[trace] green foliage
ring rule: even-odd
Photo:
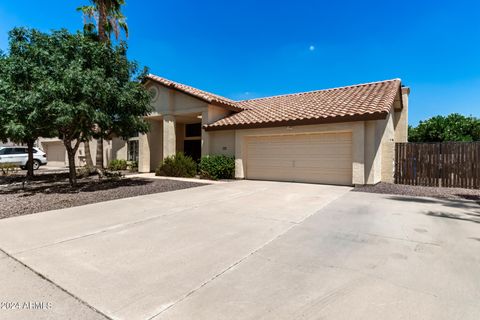
[[[128,164],[128,169],[132,172],[137,172],[138,170],[138,161],[129,161]]]
[[[467,117],[456,113],[454,113],[447,116],[436,116],[424,121],[421,121],[417,127],[409,126],[408,130],[409,142],[436,142],[459,141],[469,142],[470,141],[480,141],[480,119],[472,116]]]
[[[119,159],[115,159],[109,162],[108,169],[114,171],[127,170],[128,165],[126,160]]]
[[[6,137],[15,141],[22,140],[26,137],[48,137],[53,135],[58,136],[63,140],[69,156],[71,181],[74,185],[75,174],[74,157],[80,143],[93,138],[108,138],[114,135],[121,137],[128,137],[138,132],[143,133],[148,132],[148,125],[144,118],[151,110],[149,95],[141,83],[146,70],[140,71],[137,63],[128,60],[126,54],[126,45],[111,46],[97,41],[80,33],[72,34],[65,30],[55,31],[49,34],[25,28],[16,28],[10,32],[9,56],[0,58],[0,91],[1,119],[0,140]]]
[[[187,156],[182,153],[177,153],[176,155],[165,158],[158,168],[156,170],[156,175],[161,176],[186,177],[194,177],[197,172],[197,165],[195,161],[191,157]]]
[[[52,58],[46,50],[46,45],[41,43],[45,38],[44,34],[34,30],[29,31],[20,28],[12,30],[9,34],[9,55],[0,54],[0,140],[4,141],[8,139],[21,143],[26,143],[29,147],[30,159],[34,158],[31,148],[38,137],[51,137],[55,136],[54,114],[49,111],[50,98],[47,78],[49,70],[48,66]],[[33,169],[29,161],[28,177],[33,176]]]
[[[104,171],[104,175],[108,180],[115,181],[119,180],[123,178],[124,178],[124,176],[121,172],[115,171],[114,172]]]
[[[125,4],[125,0],[90,0],[91,5],[82,6],[77,8],[77,11],[82,12],[84,19],[84,30],[85,34],[93,35],[97,35],[97,31],[99,37],[103,39],[105,38],[109,39],[111,34],[113,33],[117,41],[120,35],[120,31],[123,30],[128,39],[128,26],[126,22],[126,18],[121,11],[121,7]],[[103,35],[99,34],[103,32]]]
[[[230,179],[234,177],[235,171],[235,161],[233,157],[229,157],[224,155],[213,155],[211,156],[206,156],[202,157],[199,166],[200,173],[202,177],[215,180],[222,179]]]

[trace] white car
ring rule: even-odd
[[[0,164],[10,163],[15,164],[24,169],[25,169],[28,160],[28,156],[27,147],[19,146],[15,146],[13,147],[0,147]],[[34,170],[38,170],[41,165],[47,165],[47,157],[44,152],[37,148],[33,148],[33,166]]]

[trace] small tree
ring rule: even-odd
[[[94,38],[107,45],[111,45],[111,35],[114,34],[116,40],[118,40],[120,35],[120,31],[123,30],[126,37],[128,37],[128,27],[125,16],[121,12],[122,6],[126,4],[124,0],[90,0],[91,5],[82,6],[76,9],[83,13],[84,21],[84,33],[93,37]],[[103,168],[103,138],[101,133],[97,140],[96,163],[97,170],[99,168]],[[89,141],[85,142],[87,161],[87,165],[90,165],[91,159]],[[97,126],[99,132],[104,131],[104,128]]]
[[[52,58],[53,69],[47,77],[49,94],[52,98],[49,108],[56,116],[53,122],[66,148],[69,162],[69,178],[72,185],[76,185],[75,155],[81,142],[87,141],[93,137],[106,138],[116,136],[127,137],[137,132],[144,133],[148,131],[148,126],[143,117],[151,112],[150,97],[140,81],[147,71],[139,74],[137,63],[128,61],[126,54],[126,47],[123,43],[114,47],[108,46],[80,33],[70,35],[66,30],[54,32],[48,36],[48,53]]]
[[[457,113],[454,113],[447,116],[436,116],[419,123],[417,127],[409,126],[409,132],[408,134],[410,142],[435,142],[458,141],[480,141],[480,119],[471,116],[467,117]]]
[[[47,54],[46,39],[45,35],[33,30],[29,31],[22,28],[16,28],[9,33],[9,55],[0,55],[0,106],[1,110],[0,123],[0,140],[8,139],[26,144],[28,149],[27,178],[33,178],[33,149],[35,141],[41,136],[46,137],[52,137],[55,133],[53,123],[54,115],[48,108],[50,101],[45,79],[50,71],[51,64],[51,57]]]

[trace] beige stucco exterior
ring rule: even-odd
[[[392,110],[385,119],[368,121],[357,121],[338,123],[284,127],[208,131],[202,130],[201,137],[201,155],[221,154],[234,156],[236,165],[235,175],[236,179],[245,179],[248,165],[246,147],[247,138],[263,136],[278,136],[343,132],[350,133],[352,138],[351,169],[352,184],[357,185],[377,183],[381,181],[393,182],[395,142],[403,142],[407,140],[408,118],[408,89],[403,88],[396,98]],[[206,125],[214,122],[230,114],[225,108],[210,104],[189,95],[150,81],[146,85],[148,90],[155,86],[158,93],[153,101],[154,112],[147,118],[151,125],[150,132],[139,137],[139,172],[149,172],[155,169],[164,157],[183,151],[185,126],[189,123],[199,123]],[[123,148],[119,148],[117,155],[123,154]]]
[[[351,140],[351,185],[375,184],[381,181],[392,182],[394,178],[395,142],[408,142],[408,104],[409,88],[401,88],[396,96],[392,110],[385,119],[378,120],[281,127],[207,131],[203,128],[199,137],[185,137],[186,125],[195,124],[208,125],[233,113],[223,107],[206,102],[201,99],[152,81],[147,81],[146,88],[156,93],[152,100],[153,111],[146,119],[150,125],[149,133],[138,135],[139,149],[139,172],[153,172],[165,157],[184,151],[185,140],[198,140],[201,147],[201,156],[221,154],[235,157],[235,178],[240,179],[247,178],[248,161],[247,142],[260,137],[271,137],[277,141],[281,137],[287,137],[334,133],[347,133]],[[51,166],[67,166],[66,152],[61,148],[62,142],[58,139],[41,139],[37,145],[49,154],[49,147],[52,160]],[[128,155],[127,141],[118,138],[104,142],[104,166],[114,159],[127,159]],[[86,164],[84,147],[82,143],[77,151],[76,165],[81,166]],[[94,139],[90,144],[92,160],[95,161],[97,143]],[[302,139],[289,139],[297,141]]]

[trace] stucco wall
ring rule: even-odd
[[[208,103],[178,91],[167,88],[166,87],[149,81],[146,85],[147,90],[154,86],[158,89],[158,95],[156,99],[151,103],[154,108],[152,115],[177,114],[187,113],[192,112],[198,112],[202,110],[206,110],[208,106]]]
[[[402,90],[401,100],[402,98],[403,109],[395,112],[394,116],[395,138],[395,142],[408,142],[408,110],[409,96],[410,90],[408,87],[404,87]]]
[[[149,172],[154,171],[159,164],[163,158],[163,125],[161,119],[148,119],[150,126],[150,131],[146,134],[139,134],[139,161],[138,168],[139,172]]]
[[[394,118],[394,112],[391,112],[386,120],[380,123],[385,127],[383,134],[381,142],[381,181],[391,183],[393,183],[394,177],[394,160],[395,141]]]
[[[113,138],[111,143],[112,145],[111,149],[112,159],[125,160],[127,160],[127,142],[124,140],[120,138]]]
[[[393,182],[394,142],[394,131],[393,114],[391,111],[385,120],[365,121],[365,184],[375,184],[382,181],[389,182]]]
[[[209,154],[213,155],[217,154],[221,154],[229,156],[235,156],[235,132],[236,131],[232,130],[220,131],[214,131],[209,133],[210,137],[210,150]]]
[[[364,166],[365,174],[365,184],[373,184],[379,182],[379,174],[376,174],[375,170],[378,169],[380,161],[380,157],[378,152],[380,141],[376,136],[376,127],[377,121],[366,121],[365,124],[364,142],[365,168]]]
[[[230,141],[226,147],[234,152],[235,138],[231,136],[231,134],[229,138],[224,137],[220,134],[214,136],[217,138],[214,138],[211,131],[206,131],[202,127],[202,155],[215,154],[225,154],[225,150],[223,150],[224,145],[220,146],[219,144],[225,144],[225,139],[230,139]],[[224,118],[230,114],[231,112],[223,108],[218,107],[213,105],[208,105],[208,109],[202,113],[202,126],[213,123],[218,120]],[[218,151],[222,150],[222,152]],[[230,148],[227,147],[230,146]]]

